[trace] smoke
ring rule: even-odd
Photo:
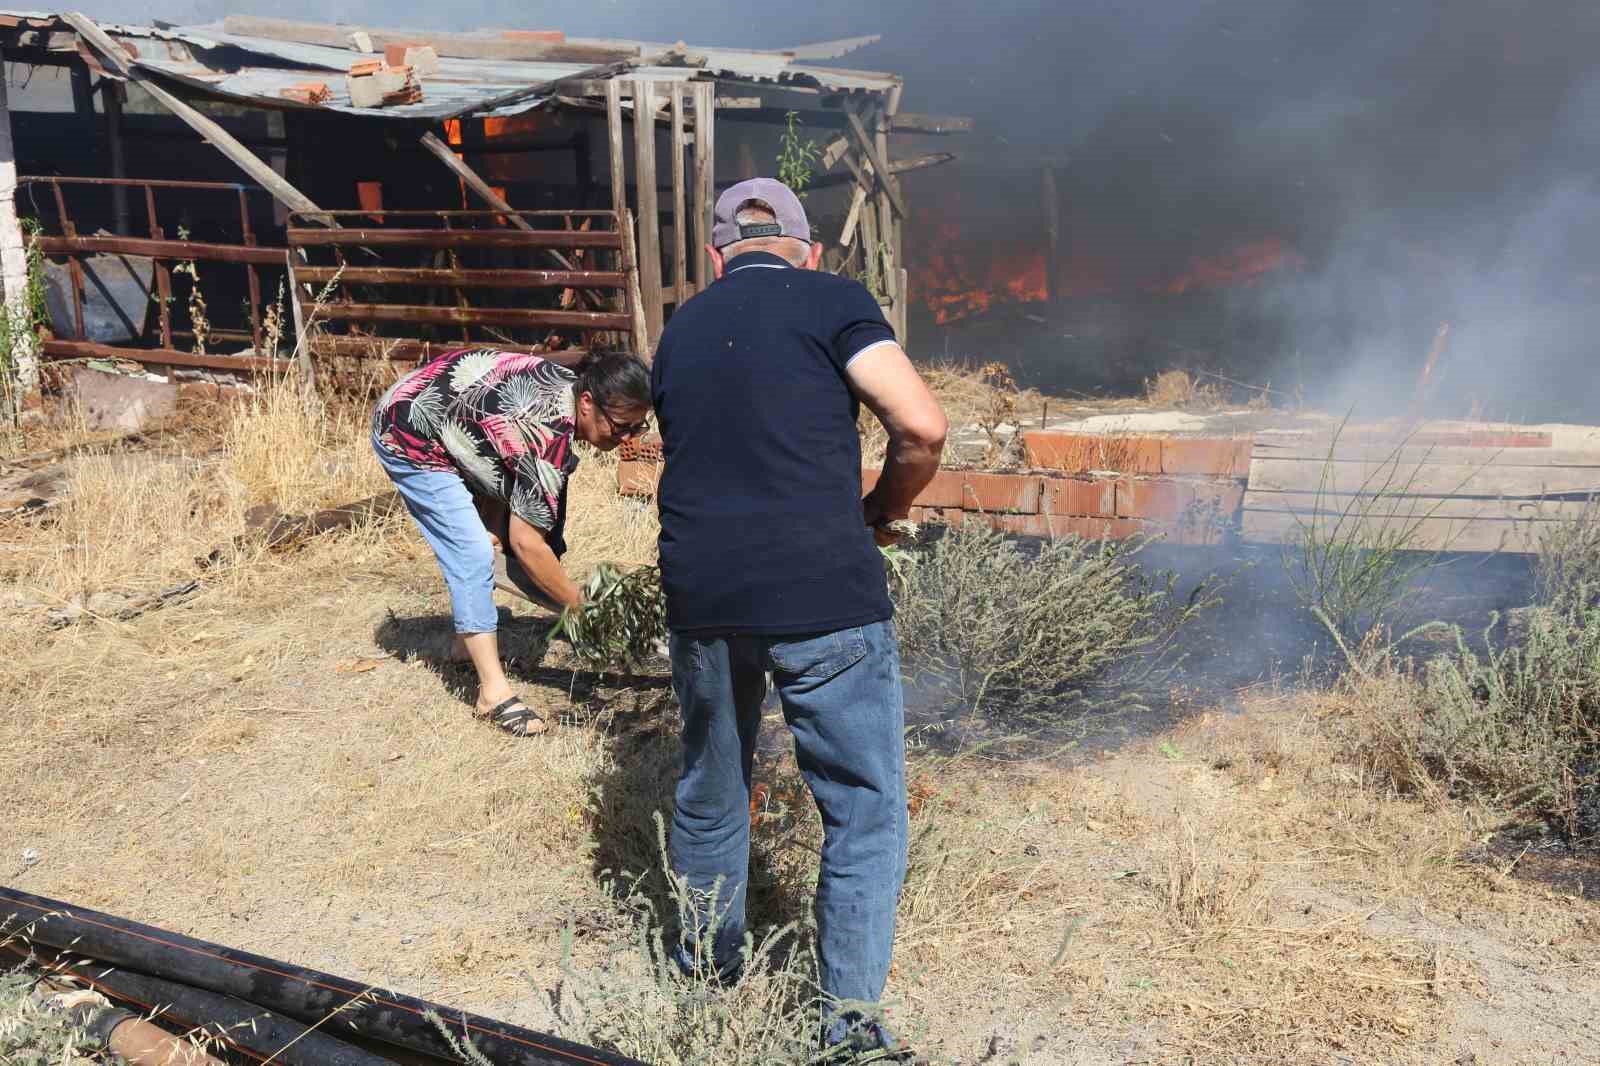
[[[956,204],[957,235],[915,216],[907,234],[913,265],[933,240],[1040,239],[1039,168],[1054,166],[1060,194],[1064,263],[1123,295],[1263,240],[1283,241],[1300,265],[1208,296],[1216,309],[1175,315],[1149,300],[1128,300],[1110,347],[1079,343],[1037,353],[1068,383],[1076,367],[1154,364],[1176,352],[1204,352],[1214,366],[1261,381],[1301,384],[1325,406],[1408,400],[1439,322],[1452,323],[1434,410],[1438,413],[1597,420],[1600,386],[1590,368],[1590,337],[1600,335],[1600,211],[1600,71],[1593,54],[1600,9],[1584,0],[1466,4],[1435,0],[1217,0],[1186,4],[1130,4],[1114,0],[969,2],[823,0],[803,6],[777,0],[685,0],[672,6],[631,0],[566,4],[473,0],[447,5],[368,1],[158,0],[134,15],[123,4],[100,3],[100,17],[195,22],[243,13],[459,29],[487,26],[559,28],[571,34],[766,47],[879,32],[884,41],[833,62],[904,74],[906,110],[974,115],[979,132],[937,145],[963,154],[962,163],[905,179],[910,204]],[[1192,309],[1201,298],[1189,293],[1170,305]],[[1052,335],[1086,335],[1070,322]],[[911,339],[937,349],[937,332]]]

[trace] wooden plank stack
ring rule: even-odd
[[[1483,434],[1480,439],[1417,435],[1388,439],[1367,435],[1260,435],[1255,440],[1241,519],[1241,535],[1246,542],[1291,542],[1312,533],[1321,538],[1433,551],[1536,552],[1541,535],[1556,521],[1582,512],[1591,496],[1600,495],[1600,451],[1552,448],[1548,433]]]

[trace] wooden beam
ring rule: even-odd
[[[973,118],[966,116],[944,116],[898,112],[891,117],[890,130],[897,133],[914,133],[940,135],[973,131],[975,123]]]
[[[1365,519],[1322,513],[1313,516],[1281,511],[1259,511],[1247,509],[1241,513],[1241,536],[1246,543],[1294,543],[1313,533],[1321,541],[1337,538],[1355,543],[1384,544],[1404,537],[1409,550],[1427,551],[1536,553],[1542,531],[1558,528],[1556,522],[1524,519],[1432,517],[1424,518],[1373,516]]]
[[[635,152],[635,185],[638,210],[636,220],[638,231],[637,251],[639,262],[639,283],[643,294],[645,314],[650,337],[659,337],[664,315],[661,297],[661,252],[658,193],[656,182],[656,154],[655,125],[652,117],[654,109],[654,82],[636,79],[633,83],[633,117]]]
[[[903,231],[905,212],[902,198],[900,210],[894,214],[889,213],[887,203],[883,204],[882,220],[889,252],[889,260],[885,265],[886,273],[890,275],[894,283],[891,293],[894,299],[894,326],[897,338],[904,345],[907,319],[908,275],[904,268]],[[901,84],[895,84],[889,92],[875,132],[875,158],[880,160],[881,173],[887,189],[895,199],[901,196],[900,185],[888,157],[888,128],[898,110],[902,91]]]
[[[850,142],[847,137],[839,136],[829,143],[823,150],[819,158],[820,170],[824,173],[829,170],[846,154]]]
[[[670,106],[671,124],[672,211],[674,242],[673,253],[674,306],[680,307],[687,301],[691,293],[687,271],[687,245],[685,201],[685,132],[683,106],[683,98],[688,86],[682,82],[670,83],[671,100]]]
[[[696,281],[701,292],[712,283],[712,263],[705,247],[710,244],[715,200],[715,147],[714,140],[715,122],[714,95],[715,87],[713,83],[702,82],[694,84],[695,132],[695,163],[694,204],[696,248]]]
[[[621,111],[621,85],[614,79],[605,82],[606,106],[611,189],[613,209],[619,217],[627,213],[625,157]]]
[[[8,318],[14,322],[27,322],[29,318],[27,295],[29,275],[25,239],[15,207],[17,174],[8,101],[7,78],[0,75],[0,275]],[[23,401],[39,387],[37,336],[31,330],[16,332],[13,359],[16,391],[7,414],[14,416],[21,409]],[[0,390],[9,393],[13,383],[0,381]]]
[[[1600,466],[1498,466],[1485,458],[1474,464],[1409,463],[1384,460],[1327,463],[1313,460],[1252,459],[1248,484],[1250,492],[1312,492],[1330,496],[1378,495],[1383,496],[1472,496],[1484,498],[1512,497],[1533,498],[1561,495],[1576,498],[1600,494]]]
[[[94,50],[110,62],[119,74],[138,83],[167,108],[196,131],[287,207],[326,225],[326,220],[319,217],[320,208],[283,178],[220,125],[172,93],[130,60],[126,52],[92,21],[81,13],[69,12],[62,16]]]
[[[1295,514],[1308,518],[1315,515],[1321,523],[1331,526],[1341,521],[1348,523],[1377,519],[1418,521],[1430,518],[1552,521],[1580,517],[1595,506],[1584,499],[1545,498],[1372,495],[1356,496],[1336,496],[1311,492],[1277,492],[1251,491],[1245,501],[1246,509],[1257,512]]]
[[[420,42],[432,46],[439,56],[471,59],[590,63],[603,63],[639,57],[640,47],[620,44],[538,40],[509,34],[464,33],[305,22],[267,17],[227,16],[224,20],[224,32],[231,34],[344,49],[349,49],[349,37],[358,32],[366,34],[375,51],[381,52],[387,44]]]
[[[851,205],[839,239],[839,244],[847,249],[852,244],[866,200],[866,190],[864,186],[855,184]]]
[[[880,151],[874,139],[868,132],[861,118],[853,109],[846,107],[844,112],[864,156],[873,163],[880,185],[889,197],[894,210],[904,217],[907,212],[897,190],[893,188],[888,173],[888,165],[886,152]]]
[[[627,303],[630,313],[635,352],[647,363],[652,362],[654,349],[645,314],[636,257],[636,243],[632,213],[625,210],[622,215],[624,240],[623,250],[624,268],[629,280]]]

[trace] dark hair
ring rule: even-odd
[[[597,351],[586,356],[574,369],[577,376],[574,386],[575,393],[589,392],[599,407],[629,406],[652,407],[652,398],[649,367],[637,356],[629,352]]]

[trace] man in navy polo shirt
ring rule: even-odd
[[[818,805],[825,831],[816,903],[822,988],[832,1002],[828,1039],[873,1047],[893,1044],[868,1007],[880,999],[888,972],[907,844],[902,691],[892,609],[878,545],[894,543],[886,524],[901,518],[937,470],[947,427],[944,414],[901,348],[872,295],[858,282],[816,270],[821,254],[798,198],[776,179],[752,179],[729,188],[717,201],[710,253],[717,281],[675,313],[660,339],[652,370],[654,402],[663,440],[664,470],[659,485],[660,563],[670,626],[673,684],[683,712],[683,771],[677,787],[670,851],[673,867],[694,892],[700,912],[679,953],[686,968],[697,955],[728,977],[740,966],[748,857],[751,760],[770,672],[795,741],[797,761]],[[890,437],[883,475],[863,499],[857,413],[862,402],[879,418]]]

